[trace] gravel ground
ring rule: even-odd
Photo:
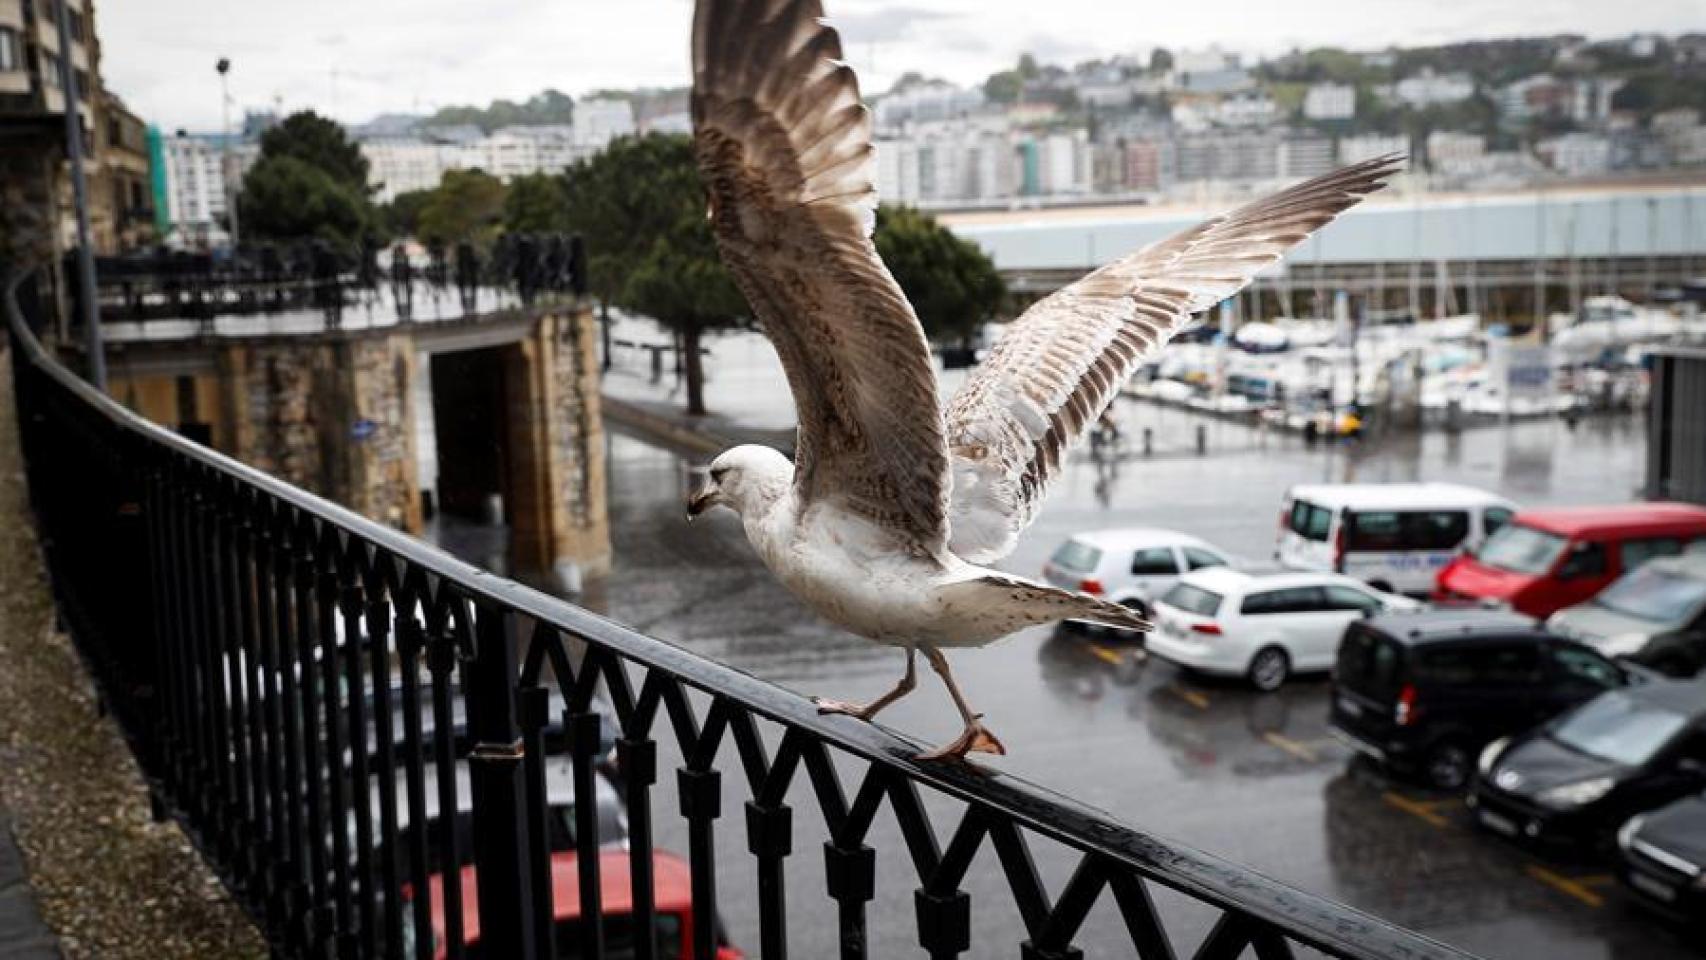
[[[57,630],[32,525],[28,522],[24,476],[19,454],[9,358],[0,350],[0,665],[0,806],[8,810],[44,918],[59,937],[67,958],[237,958],[266,956],[261,937],[174,823],[152,823],[144,782],[123,739],[109,718],[99,715],[92,685],[67,636]]]

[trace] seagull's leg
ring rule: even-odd
[[[1006,750],[1001,743],[981,722],[981,715],[973,713],[953,679],[945,656],[936,647],[927,646],[923,649],[932,667],[942,679],[966,725],[961,735],[953,741],[938,750],[918,755],[917,760],[934,760],[963,757],[967,752],[981,752],[1004,755]]]
[[[890,691],[868,704],[863,705],[823,698],[813,698],[820,714],[842,714],[870,721],[879,711],[912,691],[916,685],[915,649],[909,646],[906,650],[906,667],[904,675]]]

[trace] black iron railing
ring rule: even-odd
[[[468,313],[474,311],[479,290],[530,305],[540,295],[586,292],[586,255],[579,238],[563,234],[506,234],[486,252],[466,241],[453,247],[430,243],[420,264],[412,260],[408,246],[400,243],[386,252],[371,241],[350,250],[322,240],[289,244],[259,243],[217,256],[204,252],[158,250],[97,259],[97,294],[103,322],[198,321],[309,310],[323,313],[330,327],[338,326],[343,310],[385,296],[400,320],[409,320],[415,302],[454,291]],[[67,254],[68,271],[75,256]]]
[[[163,813],[177,818],[283,955],[547,958],[555,956],[718,957],[720,898],[752,905],[757,956],[782,958],[802,913],[843,957],[863,957],[901,921],[930,956],[1070,957],[1091,908],[1108,899],[1140,957],[1289,957],[1296,945],[1341,958],[1461,958],[1462,953],[1206,854],[1118,824],[1107,814],[1012,777],[965,765],[916,763],[917,745],[877,726],[822,715],[804,698],[481,570],[137,418],[58,365],[32,337],[8,294],[17,396],[31,493],[60,610],[149,777]],[[678,828],[656,796],[669,764],[684,826],[690,908],[665,883],[682,868],[655,851],[658,835]],[[1016,911],[1024,933],[1018,946],[981,935],[968,888],[980,892],[979,911]],[[867,906],[899,870],[913,905],[889,910],[885,929],[867,928]],[[731,814],[752,858],[749,868],[718,867],[718,831]],[[819,856],[794,858],[796,837],[827,837]],[[1170,890],[1196,905],[1157,909],[1158,891]],[[563,766],[578,803],[562,808]],[[872,829],[886,809],[897,830]],[[667,936],[692,938],[679,954]]]

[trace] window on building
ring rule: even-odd
[[[90,96],[90,81],[88,72],[80,69],[75,71],[75,80],[77,91],[78,99],[87,102]]]
[[[72,40],[77,43],[84,43],[84,23],[82,14],[78,11],[67,8],[68,31]]]
[[[61,85],[60,60],[58,56],[51,53],[43,53],[42,58],[42,65],[41,76],[44,87],[52,89],[59,89]]]
[[[0,72],[12,72],[22,69],[23,63],[20,53],[19,38],[18,33],[11,27],[0,27]]]

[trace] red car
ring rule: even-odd
[[[682,858],[666,852],[653,853],[656,955],[661,960],[690,957],[693,932],[690,867]],[[634,931],[630,922],[632,907],[628,851],[608,848],[600,853],[601,902],[604,910],[604,935],[608,955],[617,957],[632,955]],[[554,853],[551,858],[556,950],[556,960],[580,957],[578,937],[580,917],[577,855],[573,850]],[[465,943],[472,948],[481,941],[475,866],[461,868],[463,926]],[[435,958],[446,958],[442,873],[429,878]],[[717,960],[744,960],[744,954],[727,944],[719,930]],[[411,946],[405,943],[405,953],[411,953]]]
[[[1434,599],[1444,601],[1502,600],[1521,613],[1543,618],[1558,610],[1585,601],[1623,573],[1655,557],[1673,555],[1706,538],[1706,508],[1682,503],[1657,502],[1602,506],[1536,509],[1519,512],[1476,550],[1459,556],[1437,573]]]

